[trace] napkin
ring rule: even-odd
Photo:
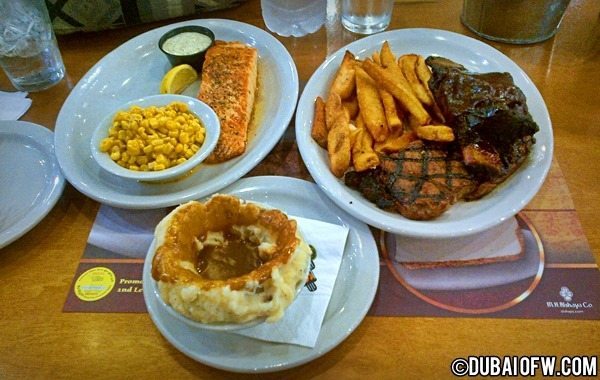
[[[521,232],[516,218],[512,217],[504,222],[478,234],[465,237],[442,239],[426,239],[414,238],[397,235],[395,260],[402,263],[412,263],[416,264],[431,263],[445,263],[451,267],[461,263],[480,264],[509,258],[521,254],[523,247]]]
[[[316,344],[324,317],[329,303],[340,266],[349,230],[345,227],[320,221],[298,217],[290,217],[297,221],[298,226],[306,241],[317,249],[317,256],[314,261],[315,267],[312,271],[316,278],[316,290],[311,292],[304,286],[294,302],[288,307],[282,319],[274,323],[266,322],[250,328],[236,331],[233,333],[266,341],[298,345],[313,348]]]
[[[88,243],[97,247],[125,256],[135,258],[144,258],[153,239],[154,235],[154,228],[167,213],[168,209],[142,210],[128,210],[102,205],[99,210],[88,239]]]
[[[0,91],[0,120],[18,120],[30,107],[32,103],[31,99],[27,98],[28,92],[4,92]]]

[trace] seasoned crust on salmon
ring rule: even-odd
[[[221,126],[221,132],[216,148],[205,162],[212,163],[223,162],[243,154],[246,148],[248,127],[251,119],[257,85],[257,77],[258,55],[256,49],[239,42],[229,42],[217,41],[207,52],[203,66],[201,80],[201,86],[198,98],[210,106],[218,116]]]

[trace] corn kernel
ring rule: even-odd
[[[177,122],[173,120],[168,120],[165,125],[165,127],[169,130],[173,130],[177,129]]]
[[[174,147],[171,143],[168,143],[163,145],[162,152],[167,155],[171,153],[173,151]]]
[[[120,165],[131,170],[161,170],[181,163],[198,151],[205,138],[205,131],[200,121],[189,110],[186,104],[182,102],[174,102],[166,106],[159,107],[151,106],[144,109],[138,106],[133,106],[129,110],[116,112],[106,137],[99,143],[99,149],[109,154],[112,159]]]
[[[179,137],[179,141],[184,144],[185,144],[189,143],[190,137],[189,139],[189,134],[185,132],[180,132]]]
[[[143,155],[141,156],[137,156],[136,159],[136,164],[140,165],[147,164],[149,159],[148,158],[147,156]]]
[[[158,128],[163,128],[165,127],[168,120],[169,120],[168,117],[164,116],[162,116],[157,120],[159,121]]]
[[[166,163],[166,161],[167,161],[165,156],[161,153],[156,156],[156,162],[159,163]]]
[[[141,110],[143,109],[139,106],[133,105],[135,106],[131,106],[129,111],[131,115],[132,114],[141,114],[143,110]]]
[[[128,140],[127,143],[127,153],[132,156],[136,156],[140,154],[141,153],[140,144],[138,140]]]
[[[113,144],[112,139],[108,138],[105,138],[101,141],[100,146],[100,151],[103,152],[107,152],[112,148]]]

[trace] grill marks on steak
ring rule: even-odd
[[[452,204],[461,199],[470,200],[478,199],[490,192],[511,175],[527,158],[535,141],[533,135],[540,129],[529,114],[525,95],[514,83],[510,73],[470,73],[461,65],[442,57],[427,57],[426,62],[432,70],[432,76],[428,84],[447,125],[452,128],[457,139],[452,144],[438,145],[416,141],[410,144],[405,151],[380,156],[380,167],[361,172],[352,171],[345,174],[345,181],[348,186],[359,191],[369,200],[382,209],[398,213],[410,219],[423,220],[435,218],[447,210]]]
[[[426,144],[420,141],[414,141],[405,150],[394,154],[381,156],[381,163],[379,167],[362,172],[350,172],[346,174],[345,181],[347,185],[359,191],[368,199],[381,208],[389,211],[396,212],[410,219],[423,220],[435,218],[447,210],[452,204],[474,190],[477,183],[467,171],[461,161],[448,156],[446,150],[432,144]]]

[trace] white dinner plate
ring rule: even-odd
[[[151,318],[164,337],[179,350],[195,360],[214,367],[231,371],[252,373],[276,371],[298,366],[323,355],[335,347],[354,331],[369,310],[377,289],[379,277],[379,258],[376,244],[368,227],[336,206],[312,183],[294,178],[269,176],[244,178],[220,192],[278,208],[289,214],[336,224],[349,228],[349,234],[341,264],[328,309],[315,348],[310,348],[293,345],[266,342],[225,332],[204,331],[192,328],[170,315],[159,306],[157,296],[152,293],[151,260],[146,260],[143,272],[144,298]]]
[[[211,194],[239,179],[261,161],[277,143],[289,124],[295,108],[298,95],[298,79],[297,70],[289,53],[281,43],[267,32],[250,25],[230,20],[212,19],[199,19],[170,25],[151,30],[132,39],[120,46],[96,63],[79,82],[66,100],[58,116],[55,129],[56,155],[67,180],[82,193],[102,203],[129,209],[146,209],[170,206]],[[159,183],[146,183],[120,178],[102,170],[92,158],[90,142],[94,128],[108,113],[127,101],[158,93],[161,79],[171,66],[157,44],[160,37],[168,30],[185,25],[200,25],[210,28],[219,40],[240,41],[257,48],[259,57],[259,87],[257,95],[258,116],[258,127],[255,132],[251,131],[246,153],[225,163],[213,165],[203,165],[191,175],[178,181]]]
[[[531,200],[542,185],[551,165],[553,146],[552,126],[546,106],[541,95],[531,80],[519,66],[497,50],[482,42],[462,35],[446,31],[429,29],[403,29],[381,33],[358,40],[342,48],[329,57],[315,72],[307,84],[298,103],[296,118],[296,133],[299,149],[306,165],[313,178],[335,203],[362,221],[386,231],[408,236],[434,238],[445,238],[470,235],[492,227],[513,216]],[[489,72],[496,71],[509,72],[526,97],[530,113],[541,129],[535,135],[536,143],[527,161],[508,179],[491,193],[477,201],[459,202],[438,218],[427,221],[416,221],[405,218],[398,214],[383,211],[367,200],[358,192],[348,187],[329,171],[327,153],[310,136],[316,96],[326,97],[328,89],[347,49],[363,60],[379,49],[386,39],[396,55],[415,53],[425,56],[436,55],[448,58],[475,72]]]
[[[19,121],[0,121],[0,248],[4,247],[17,239],[30,230],[42,220],[55,205],[63,191],[65,184],[64,178],[54,154],[54,146],[53,133],[46,128],[29,122]]]

